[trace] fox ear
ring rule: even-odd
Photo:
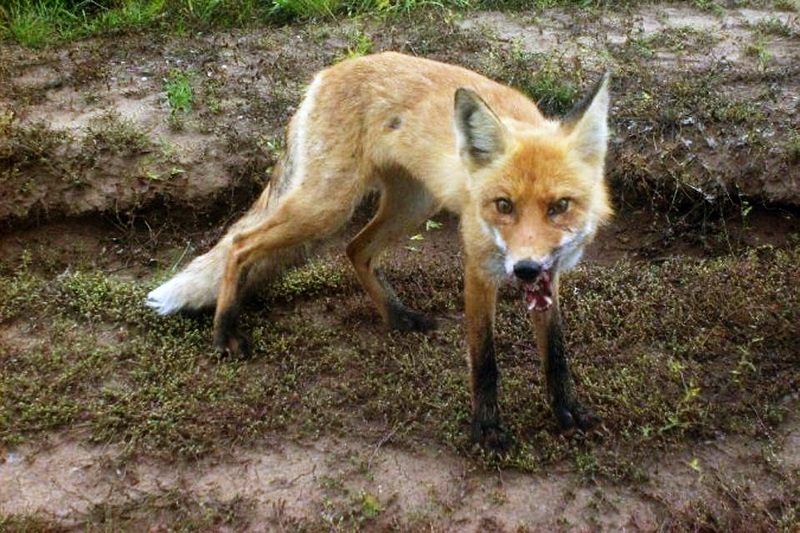
[[[592,89],[567,115],[564,120],[564,124],[568,131],[572,147],[577,152],[581,159],[590,164],[602,164],[605,158],[608,140],[608,128],[607,121],[609,102],[609,73],[605,73]]]
[[[462,159],[470,166],[478,168],[489,164],[505,152],[505,128],[495,114],[481,98],[474,91],[464,88],[458,88],[455,94],[455,128],[458,152]]]

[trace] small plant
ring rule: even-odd
[[[775,9],[779,11],[785,11],[794,12],[800,10],[800,6],[798,5],[797,0],[775,0],[773,4]]]
[[[758,31],[754,37],[753,41],[745,45],[744,50],[745,55],[756,59],[760,70],[762,70],[766,67],[766,63],[771,59],[771,54],[767,48],[767,44],[768,40],[764,34]]]
[[[493,62],[487,70],[490,76],[501,80],[520,89],[536,102],[545,115],[557,116],[566,112],[572,107],[579,92],[578,87],[585,84],[582,78],[582,69],[565,63],[563,57],[525,51],[521,43],[515,43],[509,55],[493,56]]]
[[[272,5],[272,14],[276,16],[290,18],[308,18],[324,16],[332,16],[339,3],[339,0],[273,0]]]
[[[186,113],[190,112],[192,108],[194,100],[194,94],[191,82],[190,74],[185,71],[174,69],[170,72],[165,84],[166,92],[172,115],[179,112]]]
[[[355,58],[365,56],[371,52],[373,43],[371,37],[367,34],[359,30],[354,31],[349,33],[348,38],[351,43],[348,47],[346,52],[338,55],[337,60],[342,60]]]
[[[790,37],[794,33],[796,28],[794,28],[789,24],[774,16],[771,16],[761,20],[755,24],[756,29],[761,33],[767,35],[774,35],[782,37]]]
[[[369,519],[376,518],[381,513],[383,509],[379,499],[374,495],[367,491],[362,489],[357,496],[360,503],[360,510],[364,517]]]
[[[800,130],[791,130],[787,136],[786,145],[786,149],[788,154],[789,160],[793,163],[800,162]]]
[[[41,48],[51,41],[53,33],[53,29],[51,24],[48,19],[47,13],[41,11],[27,10],[23,11],[20,6],[11,9],[8,26],[7,30],[16,41],[24,46],[35,48]]]
[[[714,13],[717,16],[721,16],[724,12],[722,7],[713,0],[695,0],[694,5],[700,9]]]
[[[145,152],[149,146],[149,139],[147,135],[139,130],[135,122],[112,111],[91,120],[84,141],[85,148],[93,148],[98,151],[106,151],[116,154],[135,154]]]

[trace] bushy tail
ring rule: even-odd
[[[222,239],[207,253],[196,258],[177,275],[148,294],[145,303],[162,315],[166,315],[181,311],[191,311],[214,307],[228,254],[233,241],[234,235],[263,221],[269,211],[260,201],[251,210],[235,223]],[[266,280],[279,274],[286,268],[303,263],[310,253],[310,245],[299,245],[272,253],[269,257],[254,265],[249,271],[245,286],[247,292],[258,286]],[[269,194],[265,191],[262,200]]]

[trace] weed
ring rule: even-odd
[[[261,296],[267,302],[279,301],[288,302],[301,297],[312,297],[322,295],[334,295],[350,285],[345,283],[345,277],[342,273],[342,265],[331,262],[315,261],[303,267],[291,270],[262,291]]]
[[[8,31],[13,39],[24,46],[35,48],[40,48],[50,43],[53,37],[54,30],[51,23],[52,14],[42,8],[43,4],[40,4],[40,9],[22,10],[20,2],[16,6],[11,6],[8,25]]]
[[[122,503],[103,503],[95,505],[80,517],[79,523],[91,530],[129,530],[145,524],[174,531],[203,531],[223,529],[241,529],[247,522],[246,518],[248,510],[253,506],[253,502],[237,497],[227,500],[204,499],[200,501],[196,495],[176,489],[172,489],[125,499]]]
[[[191,111],[194,101],[194,93],[191,82],[192,76],[189,72],[177,69],[172,69],[164,84],[171,115],[178,113],[187,113]]]
[[[147,151],[150,146],[150,141],[147,135],[139,129],[133,121],[123,117],[114,111],[110,111],[91,120],[87,129],[87,133],[83,141],[84,148],[91,149],[97,152],[108,152],[118,155],[134,155]]]
[[[0,276],[0,323],[6,322],[23,315],[36,305],[37,295],[42,288],[42,280],[33,275],[30,271],[31,257],[28,252],[24,252],[15,271],[9,276]]]
[[[754,26],[756,31],[763,35],[772,35],[782,37],[790,37],[796,34],[798,30],[797,25],[797,21],[791,22],[783,22],[780,18],[773,16],[759,20]]]
[[[713,0],[694,0],[693,2],[695,6],[703,10],[708,11],[714,14],[720,18],[724,13],[723,7]]]
[[[562,57],[546,54],[526,52],[518,42],[513,48],[511,54],[492,55],[490,63],[485,68],[490,77],[497,78],[521,90],[534,100],[545,114],[551,116],[563,115],[570,109],[579,93],[578,87],[584,85],[583,77],[585,73],[574,65],[567,65]]]
[[[360,506],[360,511],[366,519],[374,519],[382,512],[383,508],[378,497],[363,489],[358,493],[357,502]]]
[[[800,10],[800,5],[797,0],[774,0],[773,4],[776,10],[783,11],[794,12]]]
[[[757,60],[759,69],[763,71],[771,58],[771,54],[767,47],[769,41],[766,35],[760,32],[756,32],[754,35],[752,40],[744,45],[744,54]]]
[[[506,0],[482,0],[478,2],[479,7],[490,9],[496,8],[511,9],[543,9],[559,7],[589,9],[597,7],[602,7],[607,4],[607,0]],[[633,3],[638,0],[626,0],[623,4]]]
[[[16,120],[16,116],[12,114],[3,117],[0,133],[0,183],[4,190],[16,191],[20,199],[35,198],[37,193],[44,188],[64,183],[73,184],[81,183],[80,175],[74,166],[82,161],[71,152],[74,146],[74,139],[68,131],[54,130],[44,122],[37,122],[20,125]],[[36,207],[33,203],[17,202],[14,215],[21,219],[27,218]],[[72,160],[64,155],[71,155]]]
[[[800,130],[796,129],[791,129],[788,134],[785,143],[789,161],[792,163],[796,163],[800,162]]]
[[[339,0],[274,0],[272,3],[272,13],[280,17],[292,18],[309,18],[323,16],[332,16],[339,4]]]
[[[710,48],[718,39],[713,33],[699,31],[691,27],[673,27],[645,37],[632,37],[628,45],[636,49],[644,59],[650,59],[654,54],[654,50],[662,49],[674,54],[679,54],[688,50],[695,51]]]
[[[352,44],[348,45],[346,52],[342,54],[337,55],[336,61],[340,61],[364,56],[370,53],[373,45],[371,37],[367,34],[357,29],[356,30],[349,32],[348,39]]]

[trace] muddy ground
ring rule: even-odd
[[[12,530],[107,529],[544,531],[549,530],[797,530],[800,524],[800,420],[797,416],[800,306],[800,128],[798,118],[800,31],[797,12],[770,3],[710,10],[671,4],[602,11],[419,13],[410,18],[353,20],[175,36],[150,33],[94,38],[40,51],[4,44],[0,50],[0,268],[4,301],[0,308],[0,527]],[[322,250],[319,260],[267,290],[245,314],[257,351],[250,361],[218,361],[209,351],[210,317],[160,319],[141,306],[143,295],[185,261],[208,248],[263,188],[282,146],[281,133],[313,72],[350,54],[394,50],[460,63],[526,90],[550,113],[563,112],[603,70],[612,70],[612,142],[607,169],[618,214],[565,285],[565,310],[579,391],[607,421],[602,434],[563,440],[546,410],[534,350],[515,294],[504,294],[498,338],[504,407],[517,447],[507,459],[476,456],[466,439],[467,405],[457,221],[444,214],[388,255],[387,268],[406,300],[440,317],[440,330],[430,335],[386,335],[341,254],[344,242],[369,217],[370,203],[359,209],[353,227]],[[191,104],[181,111],[170,98],[169,83],[183,75],[193,89]]]

